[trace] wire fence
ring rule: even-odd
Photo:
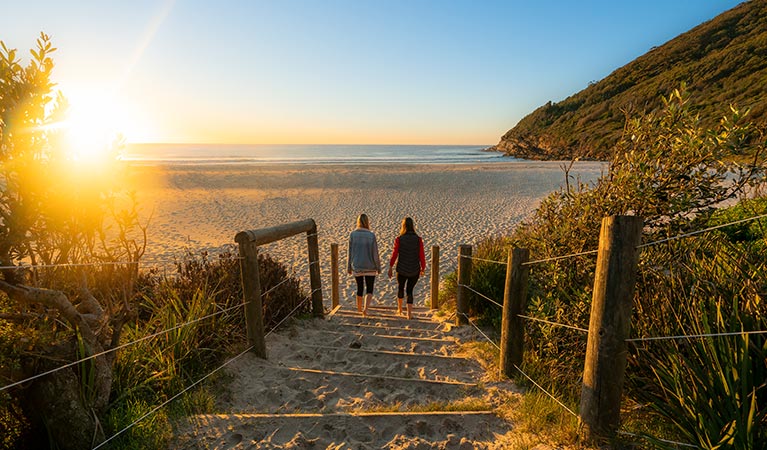
[[[754,216],[749,218],[738,220],[723,224],[718,225],[695,231],[690,232],[667,238],[639,245],[638,248],[644,248],[672,241],[694,236],[718,229],[724,228],[730,226],[748,222],[765,218],[767,218],[767,214],[761,214],[763,215]]]
[[[2,392],[38,379],[75,366],[93,359],[108,355],[150,339],[164,335],[174,331],[221,315],[234,310],[242,308],[251,302],[242,302],[215,312],[142,337],[106,350],[86,356],[60,366],[6,385],[0,386],[0,392]],[[0,266],[0,269],[20,268],[31,269],[43,267],[47,268],[60,267],[91,267],[105,265],[139,264],[134,261],[124,262],[99,262],[76,264],[57,264],[10,266]],[[280,282],[261,294],[262,299],[296,276],[295,267],[291,272]],[[268,332],[270,333],[305,304],[315,290],[275,326]],[[244,259],[241,257],[233,257],[233,259]],[[310,266],[318,262],[314,261]]]
[[[503,305],[478,291],[467,285],[463,284],[457,284],[457,286],[466,288],[467,289],[477,295],[483,298],[493,304],[503,309]]]
[[[241,308],[250,302],[244,302],[216,312],[178,325],[152,334],[98,353],[88,356],[47,371],[4,386],[0,387],[0,392],[26,383],[34,380],[74,366],[79,364],[117,351],[147,340],[154,338],[185,327],[222,314],[235,309]]]
[[[514,368],[523,376],[531,382],[531,383],[572,415],[577,417],[577,415],[561,401],[555,397],[527,374],[514,363]],[[465,313],[459,312],[456,313],[461,315],[490,343],[500,351],[502,351],[501,346],[494,341]],[[535,321],[543,322],[568,328],[573,328],[582,331],[588,332],[589,331],[563,324],[560,324],[519,314],[516,316]],[[464,287],[480,296],[490,302],[502,308],[503,306],[494,300],[480,293],[469,286],[461,284],[458,284],[458,286]]]
[[[241,357],[254,348],[254,346],[250,346],[235,356],[231,358],[170,398],[161,404],[157,406],[128,425],[92,449],[97,450],[120,435],[124,433],[171,402],[201,383],[206,379]],[[293,316],[312,296],[318,290],[314,289],[304,299],[264,336],[268,336],[287,320]]]
[[[629,338],[624,341],[637,343],[642,342],[668,340],[715,338],[734,336],[767,335],[767,330],[742,330],[744,331],[680,335]],[[662,239],[638,245],[636,249],[644,249],[654,246],[699,235],[719,229],[760,219],[767,218],[767,214],[763,214],[744,219],[737,220],[699,230],[693,231]],[[583,256],[598,254],[599,250],[593,250],[523,262],[521,266],[530,266],[536,264],[561,260]],[[532,384],[573,416],[577,417],[578,415],[523,371],[518,365],[514,364],[514,368]],[[557,327],[562,327],[588,334],[590,329],[555,322],[518,313],[516,317]],[[457,283],[457,287],[466,289],[481,298],[503,309],[503,305],[465,283]],[[504,350],[485,334],[467,314],[459,312],[486,340],[494,345],[500,351]],[[676,441],[654,438],[650,438],[657,442],[689,448],[700,448],[699,446]],[[509,264],[506,262],[459,254],[459,258],[465,258],[480,262],[495,264]],[[650,437],[638,435],[622,431],[618,432],[623,435],[638,438],[647,439]]]

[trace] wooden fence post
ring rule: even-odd
[[[432,246],[431,259],[430,286],[431,286],[430,295],[430,309],[439,309],[439,252],[440,248],[436,245]]]
[[[642,218],[637,216],[612,216],[602,219],[589,328],[586,358],[581,396],[580,417],[587,438],[592,439],[611,436],[618,429],[621,398],[627,360],[627,345],[625,340],[629,337],[633,297],[636,274],[643,222]]]
[[[258,263],[258,247],[247,239],[238,239],[241,268],[241,274],[244,294],[246,330],[247,334],[248,344],[253,347],[252,351],[260,358],[266,359],[266,352],[263,321],[263,313],[259,270]]]
[[[459,249],[458,264],[458,283],[456,295],[456,325],[464,325],[468,324],[468,290],[463,286],[468,286],[471,279],[472,259],[471,261],[472,249],[471,245],[462,244]]]
[[[321,285],[321,278],[319,262],[319,249],[316,223],[312,219],[312,226],[307,232],[308,253],[310,277],[310,286],[312,291],[311,295],[312,299],[312,309],[314,317],[321,317],[324,315],[322,294]]]
[[[529,260],[529,250],[521,248],[510,248],[508,255],[502,317],[500,365],[503,374],[507,377],[511,377],[514,372],[515,366],[521,365],[523,359],[524,339],[524,321],[518,314],[524,314],[526,308],[529,267],[523,264]]]
[[[337,243],[331,243],[331,298],[332,300],[331,309],[335,309],[339,304],[339,300],[340,296],[339,291],[339,269],[338,265],[339,259],[339,247]]]

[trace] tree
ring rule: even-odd
[[[83,173],[63,142],[61,125],[68,105],[63,95],[55,92],[51,76],[54,65],[50,55],[55,51],[48,36],[41,32],[27,65],[23,66],[17,52],[0,41],[0,266],[0,290],[8,296],[0,306],[0,318],[22,329],[33,330],[32,352],[25,352],[23,346],[16,346],[11,350],[17,361],[0,361],[0,377],[11,383],[62,365],[61,360],[69,361],[100,354],[118,344],[122,327],[131,317],[132,282],[137,274],[137,264],[146,246],[146,228],[139,223],[134,198],[121,186],[120,169],[116,164],[101,166],[98,172]],[[98,418],[107,406],[112,382],[112,365],[115,355],[112,351],[35,380],[27,388],[12,391],[27,409],[39,413],[60,448],[89,448],[98,434]],[[129,264],[110,264],[122,260]],[[44,356],[30,358],[30,353]]]

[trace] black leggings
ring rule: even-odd
[[[406,276],[398,274],[397,273],[398,291],[397,297],[400,299],[404,298],[405,291],[407,294],[407,304],[413,304],[413,290],[419,278],[419,275],[411,276]]]
[[[363,286],[367,294],[373,294],[375,277],[374,275],[370,276],[356,276],[355,278],[357,286],[357,291],[356,295],[359,297],[363,296]]]

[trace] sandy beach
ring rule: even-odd
[[[248,352],[226,367],[227,383],[216,397],[216,414],[197,416],[179,425],[171,448],[198,449],[414,449],[500,449],[521,445],[538,450],[551,450],[497,414],[496,408],[518,401],[518,390],[509,380],[501,380],[464,350],[464,344],[485,339],[471,326],[453,327],[445,317],[437,321],[428,309],[429,278],[418,283],[414,298],[419,311],[411,321],[393,315],[397,283],[383,275],[377,279],[371,318],[355,317],[354,279],[341,271],[341,311],[331,320],[315,319],[287,324],[266,337],[268,360],[260,360]],[[142,213],[150,219],[145,267],[170,264],[186,251],[215,253],[236,249],[233,240],[236,233],[311,218],[317,223],[325,307],[330,310],[330,243],[339,243],[341,269],[346,267],[347,240],[358,214],[365,211],[378,238],[382,265],[386,267],[403,216],[412,216],[425,243],[428,260],[432,245],[440,246],[442,275],[455,269],[458,245],[506,233],[531,214],[544,197],[565,183],[561,162],[506,162],[477,164],[349,165],[178,165],[133,167]],[[308,292],[308,266],[305,234],[266,246],[262,249],[294,269]],[[602,163],[586,162],[575,165],[570,174],[586,182],[597,179],[603,168]],[[464,408],[473,402],[480,410]]]
[[[341,285],[341,303],[354,301],[354,280],[345,273],[347,240],[358,214],[365,212],[371,218],[371,228],[377,235],[382,265],[386,267],[403,216],[412,216],[425,243],[427,262],[433,245],[440,246],[442,274],[455,270],[457,249],[460,244],[474,244],[485,237],[506,233],[531,214],[544,197],[564,184],[562,162],[523,162],[515,161],[473,164],[351,165],[148,165],[132,167],[142,217],[149,221],[147,253],[143,261],[144,267],[159,266],[172,267],[172,261],[188,251],[216,253],[235,249],[234,236],[239,231],[266,227],[311,218],[317,223],[324,297],[329,300],[330,243],[338,243],[340,247]],[[261,249],[294,269],[301,280],[308,280],[305,236],[296,236]],[[386,279],[385,273],[376,280],[376,301],[393,304],[396,294],[396,281]],[[603,163],[579,162],[572,167],[571,175],[585,181],[595,180],[601,173]],[[415,303],[423,305],[428,301],[428,281],[422,280],[416,285]],[[302,284],[308,291],[308,281]]]

